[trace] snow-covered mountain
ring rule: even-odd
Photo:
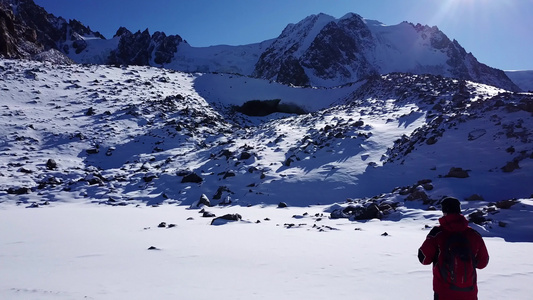
[[[458,197],[471,226],[483,236],[492,258],[489,267],[479,272],[480,299],[526,299],[531,293],[528,276],[532,266],[523,260],[531,251],[533,200],[533,94],[502,90],[499,75],[465,55],[437,29],[405,23],[389,27],[351,14],[338,20],[322,14],[288,26],[279,38],[252,45],[193,48],[180,37],[145,31],[133,33],[122,27],[112,39],[106,39],[74,20],[67,22],[36,8],[32,1],[0,0],[0,228],[1,267],[0,299],[229,299],[324,299],[334,295],[336,299],[392,299],[401,294],[406,299],[423,299],[431,296],[431,267],[419,265],[413,257],[429,230],[438,223],[443,196]],[[499,87],[437,75],[420,74],[435,70],[453,78],[455,73],[474,75]],[[412,42],[420,54],[415,60],[402,41]],[[376,292],[375,285],[385,282],[388,289]],[[283,78],[298,80],[285,85]]]
[[[83,51],[87,48],[87,41],[93,39],[101,40],[105,38],[99,33],[93,31],[76,20],[66,21],[64,18],[55,16],[46,12],[42,7],[38,6],[31,0],[26,1],[14,0],[0,0],[0,56],[11,58],[17,58],[32,59],[44,61],[52,61],[58,63],[67,63],[72,62],[67,56],[72,53],[79,53]]]
[[[514,70],[512,71],[505,71],[506,75],[519,87],[524,91],[533,91],[533,70]]]
[[[285,202],[295,205],[342,202],[349,198],[364,198],[394,191],[387,198],[403,197],[399,193],[426,200],[429,205],[443,196],[452,194],[463,199],[478,196],[488,202],[528,196],[533,192],[527,183],[533,181],[532,122],[532,95],[518,94],[485,85],[428,75],[409,75],[398,73],[375,77],[359,84],[335,89],[295,88],[264,80],[235,75],[213,74],[190,74],[148,67],[70,66],[8,60],[0,60],[0,70],[3,113],[0,117],[3,155],[0,159],[0,188],[3,198],[23,202],[27,194],[37,193],[46,201],[85,199],[125,204],[129,202],[194,204],[204,194],[215,203],[231,200],[242,205]],[[239,112],[259,111],[266,108],[271,109],[267,113],[248,116]],[[432,189],[424,190],[417,182],[433,183]]]
[[[437,28],[404,22],[393,26],[387,26],[377,21],[367,20],[356,14],[350,13],[339,19],[323,14],[313,15],[297,23],[287,26],[282,33],[262,55],[256,66],[254,75],[262,78],[273,79],[290,84],[320,86],[333,86],[356,81],[377,74],[385,74],[393,72],[404,72],[418,74],[430,74],[475,81],[511,90],[518,90],[502,71],[487,66],[478,62],[472,54],[465,51],[456,40],[451,41],[446,35]]]
[[[169,35],[158,31],[151,35],[148,30],[134,33],[121,27],[113,38],[107,39],[75,20],[67,22],[62,18],[48,14],[32,1],[2,0],[4,4],[2,16],[9,26],[4,26],[4,39],[10,41],[8,49],[1,52],[7,57],[33,57],[44,50],[56,49],[78,63],[105,64],[148,65],[189,72],[212,72],[235,73],[301,86],[330,87],[355,82],[370,76],[395,72],[438,75],[479,82],[512,91],[520,90],[503,72],[478,62],[474,56],[463,49],[456,40],[452,41],[437,28],[404,22],[397,25],[387,26],[377,21],[367,20],[358,15],[350,13],[339,19],[324,14],[312,15],[295,24],[289,24],[277,38],[255,44],[238,46],[192,47],[178,35]],[[31,31],[35,37],[20,39],[22,31]],[[27,29],[14,32],[12,23]],[[29,43],[34,46],[32,51],[22,50]],[[52,57],[57,61],[58,52]]]

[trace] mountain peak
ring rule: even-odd
[[[6,21],[19,26],[2,36],[5,46],[1,49],[3,56],[33,58],[38,53],[51,49],[56,49],[78,63],[117,64],[134,64],[160,66],[190,72],[233,72],[288,84],[302,86],[330,87],[353,83],[373,75],[394,72],[405,72],[417,74],[433,74],[490,84],[513,91],[520,90],[503,72],[479,63],[471,53],[467,53],[456,41],[452,41],[436,27],[405,22],[395,25],[386,26],[381,22],[363,19],[360,15],[351,12],[338,19],[323,13],[311,15],[297,23],[287,25],[277,38],[257,44],[229,47],[178,47],[184,40],[178,35],[166,36],[162,31],[151,36],[148,29],[132,33],[124,27],[119,28],[113,39],[109,40],[75,20],[68,21],[51,15],[31,1],[1,0],[5,11],[16,11],[18,20]]]
[[[300,22],[287,26],[283,32],[260,57],[253,75],[258,77],[275,80],[289,84],[316,86],[337,86],[357,81],[376,74],[384,74],[392,72],[406,72],[418,74],[426,73],[481,82],[515,91],[520,90],[505,74],[480,63],[472,55],[467,53],[456,41],[452,42],[446,35],[435,26],[422,25],[403,22],[397,25],[387,26],[377,21],[367,20],[354,13],[349,13],[339,19],[323,14],[309,16]]]

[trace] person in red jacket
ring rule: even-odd
[[[480,234],[468,225],[468,221],[461,213],[461,207],[458,199],[451,197],[446,197],[441,203],[443,215],[439,220],[440,226],[436,226],[430,231],[418,252],[419,261],[425,265],[433,264],[433,287],[435,300],[477,300],[478,291],[476,269],[483,269],[488,265],[489,257],[485,244]]]

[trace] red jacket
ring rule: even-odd
[[[438,300],[446,300],[450,299],[457,300],[476,300],[478,291],[476,279],[474,276],[474,289],[471,291],[456,291],[451,289],[450,286],[442,277],[439,270],[439,264],[443,264],[444,259],[440,249],[444,248],[447,239],[453,232],[463,232],[470,243],[476,266],[477,269],[482,269],[486,267],[489,260],[489,256],[484,242],[480,234],[475,230],[468,226],[468,222],[464,216],[460,214],[449,214],[439,219],[440,226],[434,227],[430,232],[418,252],[418,257],[420,262],[425,265],[433,264],[433,290],[439,296]]]

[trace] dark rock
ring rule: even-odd
[[[87,149],[86,152],[88,154],[95,154],[99,153],[99,148],[97,147],[95,148]]]
[[[225,179],[229,177],[235,177],[236,175],[236,173],[232,171],[228,171],[224,172],[223,180],[224,179]]]
[[[407,201],[420,200],[428,200],[429,198],[427,194],[423,191],[419,190],[414,190],[414,191],[410,193],[406,199]]]
[[[477,194],[474,194],[470,196],[465,199],[467,201],[483,201],[484,199],[481,195]]]
[[[199,206],[204,205],[206,206],[209,207],[211,206],[211,203],[208,197],[204,194],[202,194],[198,202],[197,207],[201,207]]]
[[[253,156],[248,152],[242,152],[240,156],[239,160],[246,160],[250,158],[251,157]]]
[[[202,215],[202,217],[206,218],[215,217],[217,216],[215,214],[210,212],[204,211]]]
[[[294,160],[290,157],[286,159],[283,164],[288,167],[290,166],[293,161],[294,163]]]
[[[147,174],[143,177],[143,181],[146,182],[150,182],[154,179],[157,178],[157,175],[153,174]]]
[[[85,114],[87,116],[91,116],[96,114],[95,109],[92,107],[90,107]]]
[[[466,170],[461,169],[463,168],[452,167],[448,173],[445,177],[459,178],[468,178],[469,176],[468,171]]]
[[[53,159],[48,159],[48,161],[46,163],[46,167],[48,170],[52,170],[56,169],[58,165],[57,166],[57,162]]]
[[[510,161],[512,162],[508,162],[505,166],[501,168],[503,172],[509,173],[514,171],[515,170],[520,168],[519,165],[518,161]]]
[[[222,198],[223,191],[224,192],[231,192],[227,186],[219,186],[216,193],[212,198],[217,200]]]
[[[484,223],[488,221],[485,217],[485,214],[483,213],[484,212],[479,210],[477,211],[472,213],[468,215],[468,219],[469,221],[479,225],[483,225]]]
[[[27,169],[23,167],[21,167],[18,171],[22,173],[30,174],[34,172],[33,171],[29,169]]]
[[[509,209],[514,205],[518,203],[519,203],[519,201],[515,199],[508,199],[510,200],[505,200],[499,201],[495,203],[495,206],[500,209]]]
[[[384,216],[383,215],[379,208],[376,204],[372,203],[373,204],[368,205],[360,214],[355,216],[356,221],[357,220],[368,220],[373,219],[375,218],[380,219]]]
[[[211,225],[220,225],[225,223],[228,221],[240,221],[242,218],[243,217],[239,214],[225,214],[225,215],[218,217],[212,220]]]
[[[423,184],[422,187],[425,189],[423,190],[430,191],[434,189],[434,186],[430,183],[425,183],[427,184]]]
[[[357,121],[351,126],[358,127],[362,127],[364,124],[364,122],[360,120],[358,121]]]
[[[195,173],[193,172],[183,177],[181,183],[199,183],[203,182],[203,178],[202,178],[198,175]]]
[[[436,143],[437,143],[438,139],[437,136],[432,136],[426,140],[426,144],[428,145],[432,145]]]
[[[287,203],[283,202],[281,202],[278,204],[278,208],[284,208],[288,207]]]
[[[31,193],[32,190],[30,188],[24,187],[17,188],[9,187],[7,191],[8,194],[20,195],[27,194]]]
[[[161,222],[158,226],[158,228],[166,228],[167,225],[166,222]]]

